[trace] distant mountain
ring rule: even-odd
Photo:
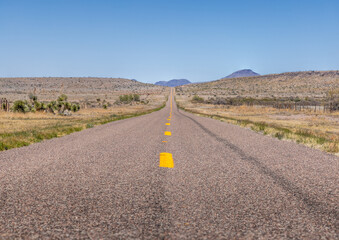
[[[259,76],[260,74],[254,72],[250,69],[242,69],[244,70],[240,70],[233,73],[225,77],[226,78],[233,78],[244,77]]]
[[[165,81],[160,81],[155,83],[155,85],[166,86],[170,87],[174,87],[184,85],[192,83],[189,80],[185,79],[171,79],[173,80]]]

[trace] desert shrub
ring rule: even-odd
[[[120,103],[121,102],[127,102],[128,100],[128,95],[123,95],[119,96]]]
[[[76,112],[80,110],[80,105],[78,104],[72,104],[70,108],[71,111]]]
[[[192,99],[192,102],[199,103],[203,103],[204,101],[204,99],[203,98],[198,96],[199,95],[194,95]]]
[[[48,103],[47,106],[47,110],[49,110],[49,111],[54,113],[54,111],[58,109],[57,102],[56,101],[52,101]]]
[[[260,123],[258,124],[259,130],[260,131],[264,131],[266,127],[266,124],[262,123]]]
[[[31,101],[37,101],[38,97],[37,99],[37,96],[32,93],[31,92],[28,96]]]
[[[15,101],[12,107],[12,110],[15,112],[20,112],[25,113],[30,111],[30,108],[28,103],[27,102],[27,101],[26,101],[19,100]]]
[[[57,100],[58,101],[60,102],[67,101],[68,98],[67,95],[63,94],[59,96]]]
[[[46,109],[49,111],[55,113],[53,112],[57,111],[60,113],[58,114],[63,114],[66,110],[75,112],[80,110],[80,105],[76,103],[73,104],[67,101],[68,98],[67,95],[63,94],[58,97],[57,101],[51,101],[51,102],[47,104]]]
[[[280,140],[284,137],[284,133],[278,132],[276,134],[275,132],[275,137],[279,139]]]
[[[43,111],[47,109],[47,105],[44,103],[36,101],[34,101],[32,109],[34,108],[36,111]]]
[[[76,112],[77,110],[77,106],[76,105],[72,105],[71,107],[71,111]]]
[[[37,101],[35,101],[34,104],[34,108],[37,110],[41,108],[42,105],[43,104]]]
[[[140,95],[136,94],[133,94],[133,97],[134,101],[140,101]]]
[[[66,110],[71,110],[72,104],[70,102],[66,102],[64,103],[65,109]]]
[[[47,104],[46,103],[42,103],[41,106],[41,110],[46,110],[47,108]]]
[[[89,123],[86,125],[86,128],[93,128],[95,126],[93,124]]]
[[[257,131],[264,132],[267,126],[267,124],[263,122],[257,122],[259,123],[254,123],[255,127],[256,132]]]
[[[122,103],[131,103],[133,101],[140,101],[140,95],[136,94],[127,94],[119,96],[119,102]]]
[[[103,104],[103,108],[106,109],[107,109],[108,105],[107,107],[107,104]]]

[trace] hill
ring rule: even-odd
[[[164,88],[160,86],[138,82],[138,81],[121,78],[101,78],[85,77],[87,78],[69,77],[62,78],[56,77],[44,77],[40,78],[0,78],[0,98],[5,97],[11,101],[19,99],[27,99],[27,94],[32,93],[37,94],[40,100],[52,100],[62,93],[68,95],[71,100],[91,100],[100,98],[103,99],[110,99],[114,95],[116,96],[120,94],[130,93],[132,92],[141,94],[148,93],[155,93],[154,94],[162,92]]]
[[[261,75],[255,72],[250,69],[242,69],[244,70],[240,70],[233,73],[225,77],[226,78],[232,78],[245,77],[257,76]]]
[[[229,78],[225,78],[215,81],[197,84],[193,84],[182,86],[177,88],[177,94],[196,94],[207,97],[231,97],[229,98],[240,97],[265,98],[284,98],[289,97],[312,98],[316,98],[320,99],[325,97],[330,91],[339,89],[339,71],[307,71],[303,72],[293,72],[249,77]]]
[[[155,83],[155,85],[163,86],[174,87],[188,84],[192,83],[189,80],[185,79],[171,79],[173,80],[165,81],[160,81]]]

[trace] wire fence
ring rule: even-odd
[[[278,109],[288,109],[297,111],[310,110],[316,112],[330,112],[339,111],[339,101],[314,101],[316,100],[308,101],[299,101],[277,100],[269,100],[265,99],[265,100],[250,99],[232,98],[234,99],[228,98],[230,99],[224,98],[210,98],[203,102],[210,104],[218,105],[239,106],[245,105],[248,106],[253,106],[270,107]]]

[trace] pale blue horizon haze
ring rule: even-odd
[[[119,1],[89,0],[0,0],[0,77],[118,77],[134,79],[144,82],[166,81],[175,78],[186,78],[193,82],[208,81],[221,78],[237,70],[249,68],[260,74],[313,70],[339,70],[339,1],[329,0],[271,1],[184,0],[123,0]]]

